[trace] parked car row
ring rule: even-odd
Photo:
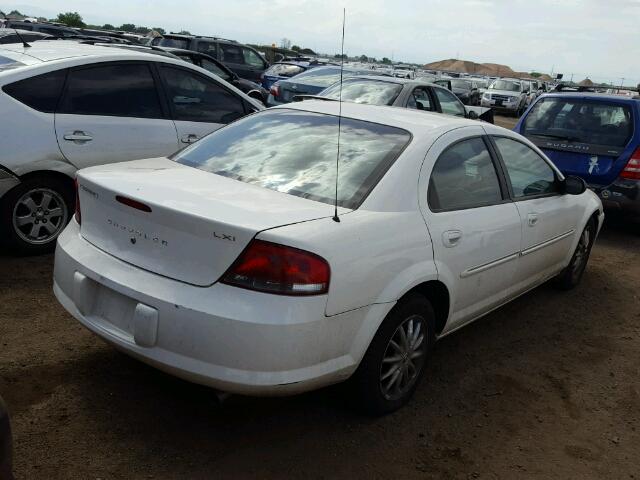
[[[268,108],[236,87],[218,56],[242,45],[215,37],[166,36],[185,45],[120,46],[70,41],[35,42],[26,52],[20,43],[0,46],[0,111],[12,120],[1,125],[4,142],[0,151],[0,226],[14,247],[29,252],[46,251],[57,241],[54,292],[61,304],[85,327],[130,355],[169,373],[225,391],[261,395],[297,393],[348,380],[354,397],[365,410],[375,414],[389,413],[407,402],[418,385],[434,342],[549,279],[566,290],[579,284],[604,217],[603,204],[635,213],[640,197],[639,100],[570,93],[530,98],[532,85],[517,79],[495,79],[481,97],[484,107],[462,104],[478,102],[480,84],[466,78],[407,79],[363,68],[314,65],[271,85]],[[495,109],[526,111],[514,132],[475,119]],[[27,130],[33,141],[22,141]]]
[[[3,145],[0,151],[0,207],[3,231],[11,244],[20,250],[32,252],[44,251],[54,245],[57,236],[69,220],[74,206],[73,180],[76,170],[94,165],[155,156],[166,156],[240,117],[262,109],[262,104],[210,72],[174,57],[125,49],[59,41],[54,49],[38,41],[26,53],[20,44],[4,45],[0,52],[0,112],[12,121],[3,123]],[[28,130],[31,140],[24,143],[24,133]]]

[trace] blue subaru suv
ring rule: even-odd
[[[581,176],[601,199],[605,208],[611,213],[619,212],[640,222],[640,99],[619,96],[590,93],[563,93],[544,94],[534,102],[521,118],[514,129],[537,145],[556,165],[564,174]]]

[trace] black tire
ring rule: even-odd
[[[580,239],[569,264],[555,279],[555,283],[557,287],[563,290],[568,290],[573,288],[579,284],[586,268],[596,233],[596,225],[594,220],[590,219],[582,233]]]
[[[41,176],[26,179],[4,196],[0,205],[0,227],[4,232],[10,248],[21,254],[34,255],[52,251],[55,247],[57,237],[70,220],[75,208],[75,198],[73,190],[69,185],[60,178]],[[31,221],[29,217],[33,218],[32,224],[26,223],[20,226],[19,223]],[[28,198],[32,199],[33,203],[27,203]],[[45,205],[47,197],[50,201]]]
[[[427,358],[435,341],[435,316],[430,302],[420,294],[409,294],[399,301],[383,321],[365,354],[356,372],[350,380],[350,395],[355,407],[367,414],[377,416],[391,413],[407,403],[415,391],[424,372]],[[397,339],[401,328],[406,333],[410,321],[414,321],[415,347],[408,351],[413,354],[403,356],[392,344],[392,340]],[[392,381],[395,374],[397,385],[392,384],[394,388],[385,391],[385,385]],[[394,357],[400,358],[397,362],[388,362]],[[404,378],[407,384],[400,388]],[[422,355],[409,359],[418,353]],[[421,326],[419,331],[417,326],[419,322]],[[409,364],[413,365],[412,372]],[[398,368],[390,373],[394,368]]]

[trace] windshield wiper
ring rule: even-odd
[[[537,132],[524,132],[530,135],[552,138],[567,141],[584,143],[579,138],[565,135]]]

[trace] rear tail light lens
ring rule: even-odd
[[[252,290],[275,294],[300,296],[309,295],[318,295],[327,293],[330,279],[330,268],[326,260],[315,254],[295,248],[260,240],[253,240],[222,278],[222,283]]]
[[[640,146],[634,152],[631,157],[627,164],[620,175],[622,178],[634,180],[640,180]]]
[[[280,93],[279,90],[279,86],[275,85],[272,85],[270,89],[270,93],[275,97],[279,97]]]
[[[75,191],[76,195],[75,202],[75,219],[79,225],[80,223],[81,225],[81,214],[79,196],[79,187],[77,177],[75,180]]]

